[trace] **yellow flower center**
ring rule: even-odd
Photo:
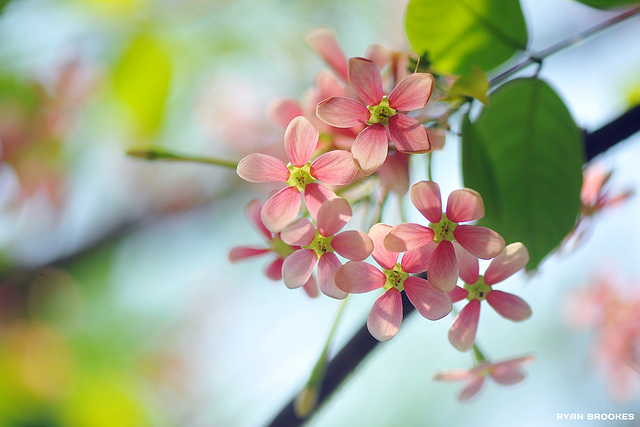
[[[389,118],[396,115],[396,110],[390,107],[389,102],[387,96],[383,96],[382,100],[378,105],[374,106],[367,106],[367,107],[371,114],[369,121],[366,124],[371,125],[378,123],[382,123],[381,124],[387,127]]]
[[[310,162],[301,167],[295,167],[290,162],[287,166],[290,172],[290,176],[286,182],[289,187],[294,187],[303,192],[307,185],[312,183],[317,180],[311,175],[310,170]]]
[[[404,287],[403,283],[409,276],[409,274],[403,271],[399,263],[397,263],[395,267],[391,270],[382,269],[387,279],[385,284],[383,287],[385,291],[395,287],[399,291],[403,291]]]
[[[441,221],[438,223],[430,223],[428,227],[435,231],[434,243],[439,243],[445,240],[450,241],[454,241],[455,239],[453,232],[459,223],[448,220],[444,212]]]

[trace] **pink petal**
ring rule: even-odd
[[[381,186],[388,191],[392,191],[399,195],[404,195],[408,191],[410,182],[409,179],[409,157],[406,153],[396,152],[394,153],[389,153],[383,165],[378,169],[377,173],[381,181]]]
[[[250,182],[286,182],[290,175],[289,171],[282,161],[271,156],[259,153],[254,153],[245,157],[238,163],[237,170],[238,177]]]
[[[451,299],[454,303],[462,300],[467,298],[469,293],[468,291],[459,286],[455,286],[453,290],[448,293]]]
[[[353,261],[361,261],[367,258],[372,252],[374,247],[372,241],[368,235],[358,230],[349,230],[335,235],[331,243],[332,247],[337,253],[343,257]]]
[[[387,64],[391,61],[395,53],[393,50],[387,47],[375,44],[368,46],[365,53],[365,57],[375,62],[381,70],[386,64]]]
[[[442,209],[440,189],[437,183],[429,181],[420,181],[413,185],[410,191],[410,196],[411,200],[414,205],[426,219],[435,224],[440,222],[442,217]]]
[[[264,225],[261,219],[261,211],[263,206],[262,202],[258,199],[254,199],[247,205],[246,210],[246,214],[268,241],[272,241],[272,234]]]
[[[494,369],[497,368],[508,370],[519,370],[524,365],[532,363],[534,359],[534,355],[530,355],[517,358],[505,360],[494,364]]]
[[[473,190],[465,188],[463,189],[453,191],[449,196],[447,204],[446,216],[450,221],[459,222],[473,221],[482,218],[484,215],[484,206],[480,194]]]
[[[342,267],[342,264],[334,253],[325,253],[319,258],[317,270],[320,290],[327,296],[337,299],[344,299],[347,295],[347,293],[336,286],[335,279],[336,272]]]
[[[510,369],[509,367],[496,366],[492,369],[490,374],[493,379],[498,383],[504,385],[511,385],[522,381],[525,377],[523,373],[517,370]]]
[[[371,114],[367,108],[361,103],[351,98],[339,97],[332,97],[322,101],[317,105],[316,114],[322,121],[332,126],[339,128],[348,128],[364,124],[369,120]]]
[[[438,244],[431,256],[428,272],[428,279],[432,286],[438,290],[445,292],[450,292],[456,285],[458,274],[458,266],[455,251],[451,242],[445,240]]]
[[[498,255],[503,251],[506,242],[497,232],[485,227],[466,225],[458,225],[453,232],[456,241],[467,251],[478,258],[485,259],[489,259]]]
[[[338,288],[346,292],[356,294],[369,292],[376,289],[382,288],[386,282],[386,277],[379,269],[368,263],[364,262],[349,261],[339,268],[335,275],[335,282]]]
[[[370,175],[376,171],[383,164],[387,157],[388,151],[388,146],[387,131],[383,125],[378,123],[366,127],[356,138],[352,146],[352,152],[354,160],[359,169],[366,175]]]
[[[431,74],[421,73],[417,73],[408,76],[398,83],[389,96],[389,103],[391,107],[399,111],[412,111],[424,107],[427,103],[433,91],[434,85],[434,79]]]
[[[415,119],[404,114],[398,113],[389,119],[388,126],[391,140],[400,152],[409,153],[424,153],[431,150],[431,146],[424,125]]]
[[[303,288],[305,292],[309,297],[314,298],[318,297],[319,295],[319,291],[317,283],[315,278],[313,274],[312,274],[309,279],[303,286]]]
[[[343,185],[348,183],[354,178],[358,171],[356,167],[351,153],[344,150],[332,150],[318,157],[311,165],[310,171],[312,176],[325,183],[333,185]]]
[[[466,351],[472,348],[475,341],[479,318],[480,308],[480,300],[472,300],[461,310],[450,329],[448,334],[449,340],[454,347],[461,351]]]
[[[409,276],[404,283],[404,289],[408,298],[422,316],[430,320],[437,320],[442,318],[449,314],[452,310],[452,304],[451,299],[447,293],[437,291],[430,285],[428,281],[416,276]]]
[[[349,83],[353,90],[364,103],[370,106],[376,106],[381,102],[383,94],[382,87],[382,82],[380,70],[374,62],[364,58],[350,58],[348,64]]]
[[[467,401],[471,399],[481,390],[484,383],[484,376],[480,376],[475,378],[471,381],[469,383],[462,391],[459,395],[458,398],[459,401]]]
[[[305,98],[305,105],[309,106],[309,111],[315,111],[319,103],[324,100],[334,96],[346,96],[349,92],[345,85],[336,79],[333,73],[326,71],[321,71],[316,74],[314,81],[314,88]]]
[[[347,61],[337,41],[335,33],[330,28],[320,28],[313,31],[307,35],[306,39],[308,43],[324,60],[345,82],[348,80],[348,70]]]
[[[341,198],[337,197],[328,200],[323,203],[317,213],[317,226],[319,234],[326,237],[335,235],[338,232],[348,223],[352,215],[352,211],[348,202]]]
[[[434,375],[433,380],[449,382],[453,382],[458,381],[469,379],[475,377],[475,375],[472,371],[468,370],[451,370],[443,372]]]
[[[402,301],[400,292],[396,288],[391,288],[382,294],[375,302],[369,314],[367,321],[367,326],[369,331],[373,337],[382,342],[388,341],[396,335],[399,329],[403,317],[402,308]]]
[[[300,116],[304,116],[304,113],[298,101],[287,99],[281,99],[276,101],[269,106],[267,114],[270,121],[277,126],[285,129],[294,118]]]
[[[316,253],[310,249],[299,249],[284,259],[282,270],[285,285],[290,289],[297,288],[305,284],[309,279],[318,260]]]
[[[529,305],[523,300],[515,295],[497,290],[488,291],[486,298],[487,302],[502,316],[513,321],[524,321],[532,315],[532,311]]]
[[[324,186],[317,183],[313,183],[306,185],[304,193],[304,198],[306,206],[313,219],[317,218],[318,211],[324,202],[330,199],[339,197],[332,191]]]
[[[279,191],[268,200],[263,207],[261,213],[261,220],[267,228],[273,232],[278,232],[283,229],[296,218],[299,212],[301,203],[301,195],[297,188],[293,187],[288,187]]]
[[[506,246],[502,253],[494,258],[484,274],[484,280],[486,284],[491,285],[502,281],[509,277],[526,266],[529,260],[529,255],[525,246],[520,241]]]
[[[428,244],[405,252],[401,260],[401,265],[404,272],[411,273],[420,273],[427,270],[431,256],[438,244],[431,242]]]
[[[282,231],[280,235],[281,240],[289,245],[302,246],[309,245],[314,239],[316,230],[312,223],[306,218],[301,218],[294,221],[285,227]]]
[[[306,117],[300,116],[293,119],[288,126],[286,130],[284,139],[287,155],[293,166],[300,167],[306,164],[310,160],[314,153],[316,148],[319,136],[319,131]]]
[[[284,260],[283,258],[277,257],[273,262],[269,263],[265,271],[266,276],[271,280],[278,281],[282,279],[282,268]]]
[[[229,261],[233,263],[265,254],[271,252],[271,249],[265,248],[259,248],[243,246],[239,246],[231,249],[228,256]]]
[[[374,248],[371,255],[377,263],[385,269],[390,270],[394,268],[398,259],[400,251],[389,251],[384,243],[389,233],[392,229],[390,225],[379,223],[371,227],[369,231],[369,236],[373,242]]]
[[[446,139],[446,133],[443,128],[435,127],[427,128],[427,133],[431,146],[431,150],[442,150],[444,146]]]
[[[464,249],[456,242],[453,243],[459,269],[459,276],[466,284],[475,284],[479,278],[479,265],[478,258],[472,255]]]
[[[410,223],[405,223],[397,225],[393,228],[385,239],[384,244],[387,249],[396,252],[401,252],[421,247],[433,241],[434,235],[434,231],[430,228],[418,224]]]

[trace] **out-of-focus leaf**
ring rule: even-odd
[[[118,15],[125,15],[134,12],[147,4],[150,0],[76,0],[77,2],[94,7],[103,13]]]
[[[474,66],[470,75],[461,76],[454,82],[445,99],[452,99],[459,96],[470,97],[474,98],[486,105],[488,104],[487,94],[489,89],[489,80],[487,75],[479,68]]]
[[[411,0],[406,11],[405,27],[408,38],[414,50],[419,54],[427,52],[435,70],[443,72],[464,75],[469,74],[474,65],[485,71],[489,71],[505,62],[519,49],[527,49],[527,29],[520,5],[518,0]]]
[[[485,199],[486,216],[481,223],[498,231],[508,243],[519,241],[526,245],[530,254],[529,269],[534,269],[564,238],[573,229],[580,207],[580,194],[584,156],[582,135],[564,103],[547,83],[538,79],[518,79],[505,84],[489,96],[490,104],[480,114],[474,124],[467,121],[462,126],[463,150],[463,175],[466,186],[478,190]]]
[[[636,0],[575,0],[584,4],[595,8],[602,9],[606,9],[617,8],[622,7],[627,5],[640,4],[640,1]]]
[[[10,0],[0,0],[0,14],[2,14],[7,5],[12,1]]]

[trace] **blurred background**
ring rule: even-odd
[[[226,256],[233,246],[263,243],[244,215],[245,205],[255,197],[265,200],[270,187],[241,182],[233,170],[202,164],[153,162],[125,156],[127,150],[153,144],[184,153],[237,160],[254,151],[282,155],[283,131],[267,121],[267,107],[277,97],[300,99],[323,64],[305,43],[304,36],[319,26],[333,27],[347,56],[360,56],[371,43],[406,50],[402,24],[405,1],[207,0],[1,0],[0,27],[0,426],[256,426],[266,424],[306,382],[340,305],[327,297],[312,299],[264,277],[264,259],[231,265]],[[498,360],[534,353],[527,380],[507,390],[491,382],[475,401],[464,405],[454,399],[463,385],[432,382],[435,372],[472,366],[471,357],[449,346],[446,333],[454,317],[432,323],[416,316],[406,319],[397,338],[380,346],[308,424],[316,426],[510,425],[537,426],[556,423],[556,413],[635,412],[639,420],[638,372],[624,373],[624,392],[612,371],[597,360],[594,330],[575,320],[575,298],[604,277],[623,299],[637,300],[640,293],[638,197],[594,214],[580,243],[551,256],[535,274],[514,276],[500,288],[523,297],[533,307],[534,317],[521,325],[508,322],[489,310],[483,310],[478,339],[488,356]],[[635,17],[545,60],[541,73],[565,100],[579,126],[592,132],[640,101],[640,17]],[[621,13],[599,11],[568,0],[522,0],[534,52]],[[640,190],[640,135],[635,135],[595,160],[606,170],[615,171],[606,186],[613,194]],[[457,138],[450,134],[444,151],[434,155],[434,176],[446,193],[461,186]],[[362,325],[376,295],[352,296],[337,334],[336,349]],[[424,162],[416,161],[413,182],[424,178]]]

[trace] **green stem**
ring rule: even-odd
[[[432,152],[428,152],[427,155],[428,153],[428,179],[429,181],[433,181],[432,170]]]
[[[474,343],[473,347],[474,355],[475,358],[478,364],[485,362],[488,360],[486,357],[476,344]]]
[[[148,148],[137,148],[128,150],[126,154],[130,156],[140,158],[151,161],[157,161],[155,160],[194,162],[220,166],[231,169],[236,169],[238,164],[237,161],[206,157],[182,154],[171,152],[163,148],[153,146]]]

